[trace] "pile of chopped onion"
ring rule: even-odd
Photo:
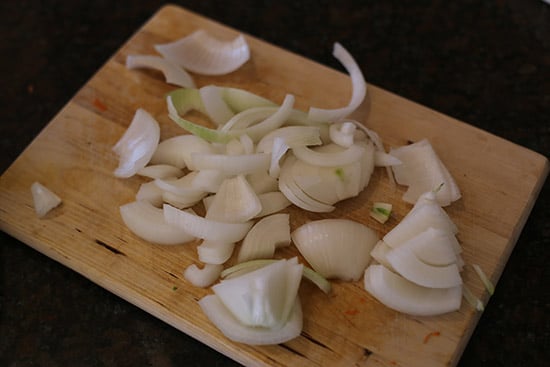
[[[307,113],[294,108],[294,96],[288,93],[280,104],[242,89],[209,85],[197,88],[187,71],[209,75],[222,75],[236,70],[248,60],[250,52],[243,35],[223,43],[200,30],[173,43],[154,46],[162,56],[132,55],[127,58],[127,68],[152,67],[163,72],[167,82],[184,86],[166,95],[168,117],[188,132],[160,141],[160,126],[145,109],[138,109],[129,127],[113,149],[120,157],[115,176],[125,178],[140,174],[144,179],[134,201],[120,207],[121,216],[130,231],[145,240],[162,246],[197,242],[197,263],[189,265],[184,273],[184,278],[196,287],[210,287],[214,293],[198,301],[204,312],[225,336],[234,341],[250,344],[278,344],[296,337],[302,330],[302,311],[297,291],[302,277],[309,279],[324,292],[330,292],[330,279],[357,281],[364,275],[365,289],[387,306],[412,314],[433,314],[457,309],[456,291],[461,287],[459,245],[453,241],[456,228],[433,197],[423,196],[404,220],[380,240],[376,232],[361,223],[345,219],[328,219],[309,222],[291,231],[289,214],[280,211],[291,205],[313,212],[330,213],[339,202],[356,196],[367,187],[375,167],[394,169],[399,182],[417,191],[417,176],[424,175],[412,162],[431,153],[429,167],[438,167],[437,176],[456,194],[457,188],[443,165],[423,143],[421,153],[406,153],[405,147],[386,153],[378,135],[356,121],[345,119],[362,103],[366,93],[366,83],[356,61],[339,43],[335,44],[333,53],[350,74],[352,94],[348,105],[337,109],[310,108]],[[293,243],[312,268],[299,263],[297,258],[277,260],[277,250]],[[377,203],[374,218],[383,223],[388,219],[391,211],[389,204]],[[210,128],[185,117],[192,110],[207,117],[215,128]],[[204,208],[204,216],[192,210],[197,204]],[[434,253],[434,239],[444,242]],[[224,270],[231,258],[238,263]],[[372,257],[382,265],[370,265]],[[446,194],[445,201],[457,200]]]

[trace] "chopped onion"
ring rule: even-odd
[[[174,245],[186,243],[196,239],[193,235],[184,230],[166,222],[163,213],[162,209],[155,207],[150,203],[145,201],[136,201],[120,206],[120,212],[121,216],[126,226],[136,235],[144,240],[158,244],[167,245]]]
[[[275,139],[280,138],[289,147],[304,146],[321,145],[322,143],[320,136],[320,126],[285,126],[277,129],[273,130],[262,137],[262,138],[258,143],[256,149],[257,152],[271,153],[273,149]]]
[[[347,121],[343,122],[332,123],[329,128],[329,132],[331,141],[336,144],[345,148],[348,148],[352,146],[354,142],[354,137],[356,130],[356,125],[352,122]]]
[[[247,174],[255,172],[255,171],[268,170],[270,163],[270,154],[262,153],[258,153],[238,155],[230,155],[210,153],[192,153],[192,162],[196,169],[201,170],[207,169],[212,170],[218,170],[227,175],[232,175]]]
[[[141,184],[139,189],[136,195],[136,201],[146,201],[152,204],[153,206],[158,207],[162,206],[163,200],[163,190],[156,185],[154,181],[152,181]]]
[[[62,201],[61,198],[54,193],[49,189],[42,184],[38,182],[33,182],[30,189],[32,195],[34,208],[37,216],[41,218],[45,216],[49,212],[56,207],[60,205]]]
[[[196,264],[192,264],[185,269],[184,274],[185,279],[189,281],[193,285],[197,287],[204,288],[209,286],[213,284],[218,279],[220,274],[223,269],[223,265],[209,264],[205,264],[201,270]]]
[[[387,253],[393,249],[382,240],[381,240],[376,243],[376,244],[372,250],[371,255],[374,260],[388,269],[392,271],[394,271],[394,270],[392,266],[388,261],[386,257]]]
[[[166,59],[158,56],[150,55],[128,55],[126,59],[126,66],[128,69],[143,68],[151,68],[159,71],[164,74],[166,82],[172,84],[187,88],[195,88],[195,84],[192,77],[183,69],[177,65]]]
[[[222,264],[226,262],[231,256],[235,247],[235,243],[222,241],[212,241],[204,240],[197,248],[198,257],[201,262],[208,264]]]
[[[279,177],[280,171],[280,162],[289,149],[290,148],[286,143],[282,137],[276,137],[273,142],[273,148],[271,154],[271,163],[269,169],[269,175],[276,178]]]
[[[276,103],[268,99],[246,90],[238,88],[226,87],[222,87],[222,96],[224,100],[233,112],[238,113],[251,108],[260,107],[277,107]]]
[[[296,299],[288,319],[286,323],[280,328],[251,327],[244,325],[240,322],[235,317],[221,301],[216,295],[208,295],[199,300],[199,305],[210,321],[230,340],[251,345],[273,345],[283,343],[298,337],[302,331],[303,319],[301,306],[298,297]]]
[[[472,264],[472,266],[480,278],[490,295],[493,295],[495,289],[493,284],[486,275],[483,271],[480,266],[476,264]]]
[[[257,259],[274,257],[273,256],[277,248],[289,245],[291,240],[290,235],[290,231],[289,214],[283,213],[278,213],[263,218],[254,225],[247,234],[242,242],[238,256],[238,262],[242,262]]]
[[[244,238],[244,237],[253,224],[251,221],[242,223],[228,223],[207,219],[199,216],[176,208],[165,204],[163,207],[164,216],[167,222],[172,224],[195,236],[196,237],[211,241],[237,242]]]
[[[350,76],[352,85],[352,94],[350,102],[346,107],[334,109],[324,109],[311,107],[308,112],[308,117],[310,120],[322,122],[323,121],[337,121],[347,116],[357,109],[364,99],[366,95],[367,86],[361,70],[349,52],[339,43],[334,43],[333,56],[341,62],[348,72]]]
[[[375,166],[380,167],[387,167],[394,166],[402,164],[402,162],[397,158],[387,153],[380,151],[376,150],[374,154],[374,160]]]
[[[462,296],[462,287],[458,286],[447,288],[431,288],[423,287],[411,282],[387,269],[382,265],[376,265],[372,264],[366,270],[364,276],[364,288],[379,301],[388,307],[397,311],[411,315],[422,316],[433,316],[459,310]]]
[[[322,151],[317,151],[311,148],[303,146],[297,146],[292,149],[295,156],[299,159],[310,164],[322,167],[332,167],[350,164],[359,160],[365,153],[365,149],[362,145],[355,144],[341,151],[330,152]]]
[[[179,168],[166,164],[157,164],[155,165],[150,165],[145,167],[141,169],[137,172],[138,175],[154,179],[160,178],[158,179],[177,178],[183,176],[183,171]]]
[[[186,167],[192,170],[196,169],[195,168],[192,163],[191,156],[192,153],[213,153],[214,149],[211,144],[197,136],[186,134],[172,137],[164,140],[159,143],[157,148],[150,161],[151,164],[168,164],[182,169]]]
[[[286,324],[294,306],[303,272],[303,265],[298,264],[296,260],[289,260],[283,259],[243,275],[229,279],[225,279],[211,288],[215,294],[240,323],[249,327],[280,328]]]
[[[471,291],[467,286],[463,285],[463,290],[462,288],[463,296],[467,302],[479,312],[483,312],[485,307],[482,301],[474,295]]]
[[[430,265],[420,260],[410,248],[402,245],[393,249],[386,254],[386,258],[394,270],[402,276],[412,282],[425,287],[436,288],[447,288],[462,285],[462,280],[457,265],[454,263],[447,265],[436,266]]]
[[[205,31],[201,29],[172,43],[155,45],[155,49],[165,58],[192,72],[205,75],[221,75],[229,73],[236,70],[244,64],[250,57],[250,51],[247,42],[242,34],[230,41],[223,41],[213,37]]]
[[[415,203],[421,194],[438,187],[436,195],[441,206],[446,206],[457,200],[461,197],[457,184],[447,169],[437,155],[432,146],[426,138],[415,143],[390,150],[390,154],[400,160],[403,163],[392,167],[397,183],[408,186],[408,191],[403,195],[403,200],[410,203]]]
[[[210,203],[206,214],[206,218],[223,222],[234,223],[245,222],[255,217],[261,210],[261,202],[251,186],[243,175],[239,175],[234,177],[226,178],[222,183],[219,189]]]
[[[266,216],[280,211],[291,205],[291,202],[279,191],[272,191],[274,192],[269,192],[258,194],[258,198],[260,201],[261,206],[261,210],[256,216],[257,218]]]
[[[188,112],[192,110],[198,111],[206,115],[207,113],[202,101],[200,94],[198,89],[192,88],[180,88],[167,93],[167,97],[171,100],[175,111],[179,114],[184,115]]]
[[[378,240],[377,234],[371,229],[361,223],[346,219],[323,219],[306,223],[293,231],[291,236],[294,243],[300,252],[312,267],[316,271],[328,279],[335,278],[348,281],[360,279],[371,258],[370,253]]]
[[[278,183],[277,179],[273,177],[268,174],[268,170],[262,170],[260,171],[252,172],[246,176],[251,186],[256,193],[259,194],[275,191],[278,191]]]
[[[208,85],[198,89],[206,112],[210,119],[219,126],[224,124],[234,116],[233,112],[225,102],[222,97],[222,93],[221,88],[213,85]]]
[[[369,213],[372,218],[383,224],[384,223],[388,220],[391,215],[392,208],[392,204],[388,203],[380,202],[375,202],[372,207]]]
[[[145,110],[140,108],[136,112],[129,126],[123,135],[113,147],[113,151],[119,155],[119,166],[114,172],[115,177],[127,178],[132,176],[148,164],[156,149],[160,138],[160,128],[156,120]]]

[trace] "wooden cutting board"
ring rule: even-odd
[[[183,279],[182,272],[189,264],[197,262],[196,243],[180,246],[157,246],[138,239],[125,228],[118,213],[118,206],[133,200],[142,178],[118,179],[112,175],[118,161],[111,149],[130,122],[136,109],[142,107],[154,115],[161,124],[162,139],[183,132],[167,118],[164,94],[176,88],[165,83],[161,74],[147,70],[127,70],[124,65],[128,54],[155,54],[153,44],[173,41],[198,29],[204,29],[219,37],[232,38],[239,32],[173,5],[161,9],[96,73],[43,130],[0,179],[0,225],[2,230],[169,324],[245,365],[254,366],[447,366],[456,364],[480,316],[465,301],[459,311],[436,317],[409,317],[384,307],[363,290],[362,282],[348,283],[334,282],[333,292],[329,297],[305,281],[300,290],[305,317],[302,335],[284,345],[253,347],[229,342],[203,315],[196,301],[211,291],[193,287]],[[541,155],[373,86],[369,85],[367,100],[353,116],[378,133],[388,148],[428,138],[462,190],[463,198],[445,209],[457,225],[466,263],[480,265],[496,284],[548,173],[548,160]],[[348,76],[247,35],[252,59],[234,74],[218,77],[195,77],[197,85],[216,84],[247,89],[278,102],[288,93],[295,95],[297,107],[305,110],[310,106],[330,108],[347,105],[351,90]],[[340,203],[333,213],[319,215],[290,208],[293,229],[307,220],[329,217],[345,217],[362,222],[384,235],[412,208],[400,199],[405,188],[392,186],[383,170],[377,169],[369,187],[357,197]],[[43,183],[63,198],[63,204],[39,220],[35,215],[29,188],[35,180]],[[394,217],[383,226],[368,217],[368,211],[373,201],[385,201],[394,204]],[[488,301],[488,295],[476,274],[467,266],[462,274],[465,284],[484,301]],[[297,253],[292,247],[281,255],[291,256]]]

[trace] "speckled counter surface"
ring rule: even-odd
[[[512,0],[426,1],[409,2],[397,1],[203,1],[179,1],[184,7],[319,62],[337,67],[331,55],[331,45],[335,40],[344,44],[364,67],[365,78],[371,83],[550,157],[550,5],[538,0]],[[167,325],[7,235],[0,232],[0,366],[233,366],[235,362]],[[152,1],[71,1],[7,0],[0,4],[0,40],[2,80],[0,84],[0,172],[4,171],[54,115],[95,72],[163,3]],[[549,290],[550,204],[550,186],[548,182],[543,188],[492,297],[460,361],[458,366],[546,366],[550,355],[550,294]]]

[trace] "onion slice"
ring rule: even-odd
[[[334,109],[324,109],[311,107],[308,112],[308,119],[319,122],[328,121],[337,121],[347,116],[357,109],[364,99],[366,95],[367,87],[364,77],[358,65],[352,56],[340,43],[336,42],[333,49],[333,55],[346,69],[350,75],[352,86],[352,94],[350,102],[346,107]]]
[[[42,184],[38,182],[34,182],[31,186],[31,192],[33,200],[33,204],[35,209],[36,215],[41,218],[45,216],[49,212],[56,207],[61,204],[62,199],[53,192]]]
[[[215,38],[204,30],[200,29],[185,37],[171,43],[155,45],[155,49],[165,58],[179,65],[189,71],[204,75],[221,75],[229,73],[236,70],[249,60],[250,56],[250,52],[249,47],[243,35],[239,35],[231,41],[223,41]]]
[[[211,285],[218,279],[220,274],[223,269],[223,265],[213,264],[205,264],[201,270],[196,264],[192,264],[186,268],[184,272],[184,277],[193,285],[201,288],[205,288]]]
[[[132,233],[145,240],[153,243],[165,245],[175,245],[187,243],[195,239],[193,235],[184,230],[166,222],[163,213],[162,209],[155,207],[150,203],[145,201],[136,201],[123,205],[119,208],[121,216],[125,224]]]
[[[214,197],[210,203],[205,217],[211,219],[224,222],[233,223],[245,222],[255,217],[261,210],[261,202],[251,186],[243,175],[240,175],[227,178],[223,181]]]
[[[273,257],[276,249],[282,247],[290,245],[291,240],[290,235],[290,229],[289,214],[285,213],[280,213],[265,217],[258,221],[250,230],[245,237],[241,245],[238,256],[238,262],[242,262],[256,259]]]
[[[361,223],[346,219],[323,219],[309,222],[299,227],[292,232],[291,237],[295,245],[311,266],[316,271],[328,279],[335,278],[347,281],[356,281],[360,279],[371,259],[370,252],[378,241],[378,236],[374,231]]]
[[[433,316],[459,310],[462,297],[462,287],[458,286],[449,288],[431,288],[423,287],[411,282],[387,269],[382,265],[370,265],[366,270],[364,276],[364,286],[367,291],[379,301],[388,307],[397,311],[411,315],[422,316]]]
[[[128,55],[126,59],[126,66],[128,69],[145,68],[149,68],[157,70],[163,73],[167,83],[187,88],[195,88],[195,84],[192,77],[182,68],[168,60],[159,56],[149,55]]]
[[[114,173],[115,177],[127,178],[132,176],[148,164],[158,145],[160,137],[160,128],[156,120],[145,110],[140,108],[136,112],[128,128],[122,136],[113,147],[113,151],[119,155],[119,164]]]

